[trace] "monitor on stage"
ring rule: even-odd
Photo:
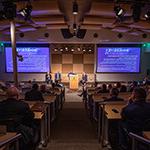
[[[97,51],[97,72],[102,73],[139,73],[140,71],[140,57],[141,47],[139,46],[131,46],[125,45],[113,46],[111,45],[110,47],[105,45],[106,46],[98,46]]]
[[[23,45],[16,48],[18,57],[17,56],[18,72],[30,73],[34,73],[35,72],[40,73],[49,72],[50,70],[50,50],[48,45],[33,45],[31,46],[27,45]],[[12,53],[12,48],[10,47],[5,47],[6,66],[6,72],[13,72],[13,68]],[[19,59],[20,55],[22,58],[22,60]]]

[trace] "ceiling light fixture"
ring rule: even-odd
[[[19,14],[23,16],[25,20],[30,20],[31,19],[32,5],[31,4],[27,4],[26,7],[20,10],[19,9]]]
[[[74,1],[73,4],[73,10],[72,11],[73,15],[77,15],[78,13],[78,5],[76,1]]]
[[[124,9],[122,7],[118,6],[114,6],[114,11],[117,17],[120,17],[124,15],[125,13]]]
[[[150,20],[150,11],[147,11],[147,12],[144,16],[146,20]]]

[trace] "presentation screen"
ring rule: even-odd
[[[17,47],[17,54],[23,58],[21,62],[19,59],[19,57],[17,57],[18,67],[18,72],[49,72],[50,66],[50,60],[49,47]],[[10,47],[5,47],[6,65],[6,72],[13,72],[13,68],[12,53],[12,48]]]
[[[98,47],[97,54],[97,72],[104,73],[139,73],[140,71],[140,47]]]

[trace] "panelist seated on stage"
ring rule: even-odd
[[[55,82],[58,81],[56,82],[61,82],[61,74],[62,73],[59,72],[55,73]]]
[[[45,76],[45,80],[47,84],[52,83],[52,76],[48,71]]]
[[[25,100],[34,101],[44,101],[44,99],[41,92],[39,90],[39,85],[37,84],[33,84],[32,89],[29,91],[25,93]]]

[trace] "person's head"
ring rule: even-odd
[[[112,88],[112,84],[109,84],[108,87],[109,90],[113,89]]]
[[[105,90],[107,89],[107,85],[106,84],[102,84],[102,89]]]
[[[45,86],[44,84],[40,86],[40,91],[42,92],[46,92],[46,84]]]
[[[127,92],[127,87],[125,85],[121,85],[120,92]]]
[[[38,90],[39,88],[39,86],[36,82],[34,85],[33,83],[32,89],[34,90]]]
[[[116,88],[120,88],[121,87],[121,83],[119,82],[116,83]]]
[[[14,98],[18,99],[19,95],[19,90],[15,87],[9,87],[6,92],[8,98]]]
[[[147,96],[146,92],[143,88],[137,87],[139,88],[135,88],[132,93],[132,97],[133,101],[145,101],[146,100],[146,96]]]
[[[110,91],[110,96],[114,96],[117,97],[119,93],[119,90],[116,88],[112,88]]]

